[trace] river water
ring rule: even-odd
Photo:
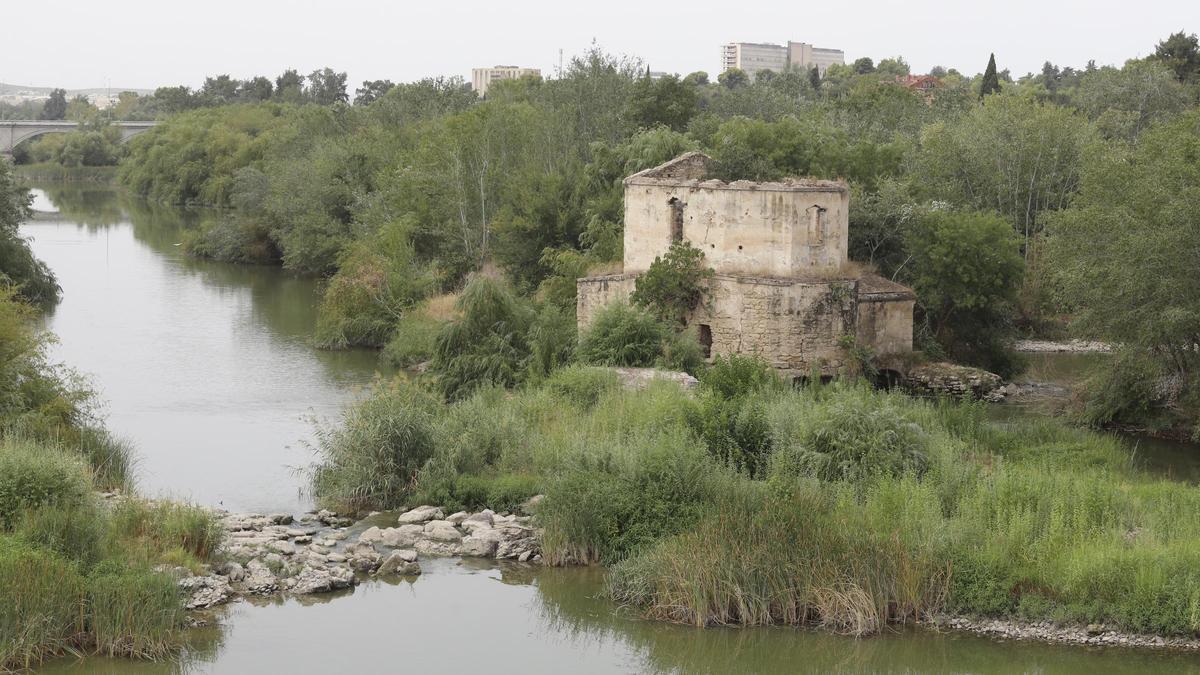
[[[107,404],[108,427],[137,445],[141,491],[239,510],[299,512],[309,506],[297,469],[309,463],[314,418],[331,420],[381,372],[375,352],[324,352],[310,347],[318,289],[315,282],[268,267],[239,266],[189,259],[181,250],[182,231],[215,214],[150,206],[104,188],[44,184],[36,193],[36,207],[45,212],[20,228],[58,277],[65,295],[47,324],[60,338],[52,356],[86,374]],[[637,620],[602,598],[602,577],[595,569],[544,569],[461,560],[426,560],[417,580],[371,581],[347,593],[313,598],[239,603],[222,612],[217,626],[192,631],[192,648],[176,663],[142,663],[94,658],[56,660],[44,673],[317,673],[340,672],[639,673],[947,672],[994,673],[1200,673],[1200,658],[1192,655],[999,642],[974,636],[907,630],[863,640],[789,628],[699,629]],[[1173,467],[1167,450],[1146,453]]]

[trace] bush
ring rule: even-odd
[[[87,467],[78,459],[60,451],[23,441],[5,439],[0,444],[0,530],[9,530],[16,525],[24,511],[51,506],[66,508],[80,506],[90,499],[93,487]]]
[[[595,317],[589,329],[582,337],[578,352],[582,361],[596,365],[637,367],[648,367],[653,365],[661,355],[663,346],[670,336],[670,328],[647,312],[623,303],[613,303],[600,310]]]
[[[503,283],[478,274],[466,286],[456,305],[461,316],[444,327],[436,339],[434,355],[430,368],[443,395],[450,400],[462,399],[479,387],[490,383],[510,388],[521,382],[526,374],[530,357],[529,330],[534,317],[532,307]]]
[[[665,256],[657,256],[645,273],[638,276],[635,281],[635,289],[631,296],[633,302],[653,313],[661,320],[672,325],[683,325],[688,314],[703,300],[706,281],[713,275],[712,270],[704,266],[704,253],[685,240],[672,242]]]
[[[702,387],[724,399],[731,399],[767,390],[780,390],[783,384],[782,380],[768,362],[756,355],[749,356],[737,354],[716,355],[709,367],[700,378]]]
[[[610,447],[593,448],[549,484],[538,515],[545,529],[543,544],[544,555],[551,564],[606,562],[615,562],[665,536],[683,531],[693,526],[715,499],[726,474],[699,450],[688,432],[648,433],[621,440],[609,440]]]
[[[413,499],[414,503],[437,504],[450,511],[466,510],[475,511],[487,508],[497,512],[510,511],[519,511],[522,504],[541,491],[542,480],[535,476],[520,474],[501,474],[497,475],[461,475],[450,481],[428,488],[423,485]]]
[[[431,359],[434,351],[436,339],[443,326],[442,322],[430,316],[418,308],[405,314],[396,324],[392,336],[383,350],[383,360],[396,368],[408,368]]]
[[[202,507],[172,502],[125,499],[113,509],[111,517],[114,534],[127,542],[138,543],[153,554],[180,550],[200,561],[209,560],[215,556],[224,536],[224,531],[216,516],[210,511]]]
[[[776,455],[772,473],[783,476],[810,475],[826,481],[847,480],[855,481],[878,475],[893,476],[908,472],[923,473],[928,465],[926,437],[921,428],[907,417],[901,404],[894,397],[881,397],[862,389],[841,389],[827,400],[805,409],[798,409],[795,399],[787,399],[772,407],[769,415]]]
[[[356,512],[394,508],[403,504],[421,468],[433,455],[435,447],[435,416],[438,411],[438,403],[424,391],[401,382],[378,386],[372,396],[347,410],[339,427],[317,429],[317,449],[319,461],[309,474],[310,489],[320,502],[342,511]]]
[[[185,231],[183,238],[184,251],[195,257],[242,264],[278,264],[281,257],[280,251],[270,236],[270,229],[258,219],[233,215],[203,221],[197,229]]]

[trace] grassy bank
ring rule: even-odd
[[[93,470],[77,455],[40,443],[7,439],[0,443],[0,670],[30,668],[55,655],[79,653],[159,659],[176,651],[182,645],[185,614],[181,594],[171,574],[156,570],[160,565],[196,568],[213,557],[221,533],[215,520],[205,511],[192,507],[126,499],[115,505],[98,503]]]
[[[14,175],[25,180],[40,181],[110,183],[115,184],[117,173],[117,166],[91,166],[69,167],[56,163],[49,162],[45,163],[16,165],[12,168]]]
[[[1130,453],[1116,439],[1046,421],[999,427],[975,404],[930,402],[844,384],[795,390],[781,385],[760,363],[741,359],[720,362],[702,376],[702,389],[692,394],[665,383],[637,392],[621,390],[606,372],[581,368],[558,370],[543,382],[510,392],[488,388],[452,405],[412,384],[389,384],[321,438],[325,461],[314,475],[317,496],[328,505],[373,510],[432,500],[453,507],[497,506],[542,491],[543,554],[552,564],[606,562],[611,596],[655,618],[701,625],[818,623],[858,635],[941,611],[970,615],[1103,623],[1133,631],[1183,636],[1200,630],[1200,526],[1200,488],[1146,477],[1133,468]]]

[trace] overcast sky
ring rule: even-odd
[[[583,3],[566,0],[433,1],[301,0],[92,0],[21,2],[5,2],[0,82],[40,86],[146,88],[175,84],[200,85],[206,75],[226,73],[239,78],[276,74],[291,66],[303,72],[326,66],[348,72],[351,92],[364,79],[412,80],[431,75],[469,75],[472,66],[507,64],[541,68],[548,76],[556,69],[560,48],[568,59],[595,41],[608,52],[640,57],[654,69],[671,72],[718,71],[720,44],[732,41],[783,43],[790,40],[843,49],[848,62],[865,55],[877,60],[902,54],[917,73],[939,64],[968,73],[981,72],[993,50],[999,66],[1018,74],[1039,69],[1046,59],[1061,65],[1114,64],[1151,52],[1155,43],[1174,31],[1200,32],[1200,0],[1147,0],[1135,3],[1106,0],[977,0],[966,2],[829,2],[802,0],[792,2],[617,0]]]

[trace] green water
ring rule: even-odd
[[[238,266],[188,259],[179,248],[183,230],[218,214],[152,207],[103,188],[46,185],[38,195],[38,207],[58,211],[21,226],[38,256],[50,263],[64,288],[64,300],[47,322],[61,339],[53,355],[90,375],[107,405],[109,427],[138,444],[141,490],[240,509],[295,512],[309,505],[295,469],[310,461],[311,417],[332,419],[380,370],[374,352],[321,352],[307,343],[315,321],[318,285],[273,268]],[[1200,656],[1001,642],[966,635],[907,630],[862,640],[791,628],[703,629],[641,621],[602,599],[598,569],[545,569],[456,560],[425,560],[425,574],[413,581],[370,581],[351,592],[308,599],[236,604],[215,614],[214,627],[193,630],[190,651],[174,663],[146,663],[96,658],[58,660],[42,670],[48,673],[489,673],[787,673],[804,672],[891,673],[1200,673]],[[1076,367],[1054,359],[1043,367]]]

